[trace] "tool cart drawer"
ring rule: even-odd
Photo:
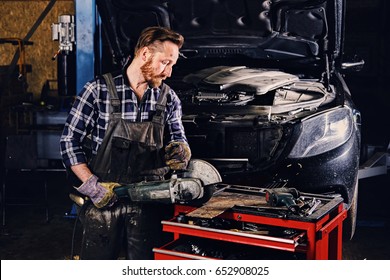
[[[306,254],[299,252],[292,252],[276,250],[261,247],[235,243],[224,241],[188,236],[182,236],[182,237],[171,242],[160,248],[154,248],[153,251],[155,260],[215,260],[222,259],[226,260],[233,259],[245,259],[249,260],[266,259],[284,259],[288,260],[297,259],[304,259]]]
[[[171,242],[167,244],[160,248],[153,248],[154,256],[154,260],[197,260],[214,259],[216,258],[209,257],[201,254],[197,254],[197,247],[191,246],[189,241],[187,240],[178,239]]]
[[[216,228],[211,225],[198,225],[178,222],[174,219],[170,221],[162,221],[163,229],[166,232],[171,232],[179,235],[183,235],[224,241],[232,243],[244,244],[254,246],[277,249],[293,252],[305,250],[306,232],[301,230],[287,229],[279,227],[269,226],[265,226],[257,224],[237,222],[232,223],[231,221],[221,220],[221,223],[225,222],[229,224],[223,225],[219,224],[220,228]],[[217,221],[213,218],[213,222]]]

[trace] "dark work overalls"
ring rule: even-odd
[[[156,112],[151,122],[129,122],[121,118],[121,103],[118,97],[114,83],[110,74],[103,75],[106,81],[112,111],[105,136],[96,156],[91,159],[90,170],[104,182],[116,182],[123,184],[146,180],[159,180],[163,179],[167,169],[163,161],[162,152],[165,121],[165,111],[169,87],[163,83],[160,96],[156,105]],[[80,255],[81,259],[117,259],[121,253],[125,253],[127,259],[153,259],[152,247],[160,246],[162,236],[161,229],[161,220],[167,212],[167,205],[144,203],[146,204],[135,203],[125,199],[122,199],[111,207],[97,209],[91,202],[82,213],[83,232],[82,249]]]

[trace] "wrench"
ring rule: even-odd
[[[316,200],[318,199],[313,198],[314,202],[312,206],[305,212],[305,216],[308,216],[312,214],[317,208],[321,203],[321,200]]]

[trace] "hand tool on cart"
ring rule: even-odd
[[[316,209],[317,211],[317,209],[321,204],[321,200],[313,198],[313,200],[307,205],[309,205],[309,209],[308,207],[304,212],[305,217],[306,216],[310,216]]]
[[[296,198],[297,200],[300,196],[300,192],[294,188],[276,188],[272,189],[267,189],[266,192],[265,197],[268,205],[273,206],[271,207],[285,206],[288,208],[287,209],[294,213],[298,213],[299,209],[299,205],[296,202]]]

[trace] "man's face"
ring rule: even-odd
[[[161,85],[162,81],[171,76],[172,71],[172,67],[176,64],[179,54],[179,50],[177,46],[173,42],[166,41],[161,44],[161,46],[158,50],[153,52],[151,49],[150,55],[145,63],[141,66],[141,70],[144,77],[148,84],[152,87],[157,87]]]

